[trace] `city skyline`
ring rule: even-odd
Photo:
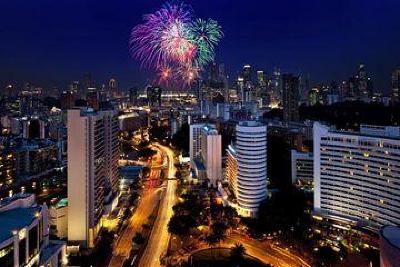
[[[196,15],[208,17],[218,20],[223,28],[225,35],[216,51],[216,62],[224,63],[232,82],[243,64],[249,63],[257,69],[266,70],[269,76],[274,66],[279,66],[285,72],[309,74],[313,82],[342,81],[354,73],[359,63],[364,63],[374,82],[375,90],[389,92],[391,71],[399,65],[399,59],[395,52],[395,44],[399,42],[396,32],[400,25],[396,20],[395,11],[400,4],[389,0],[385,1],[361,1],[326,3],[319,3],[312,1],[304,3],[289,1],[279,2],[249,3],[245,5],[237,1],[229,1],[230,9],[222,8],[228,4],[225,0],[217,3],[185,1],[196,10]],[[59,2],[55,4],[47,0],[42,0],[34,3],[23,3],[16,1],[1,4],[3,10],[7,10],[2,18],[0,33],[5,41],[0,44],[0,83],[30,81],[46,87],[57,86],[63,89],[73,80],[80,79],[84,73],[90,72],[96,81],[103,82],[112,77],[116,78],[124,89],[137,85],[141,86],[155,79],[154,72],[140,67],[139,63],[129,55],[128,41],[131,28],[140,22],[143,14],[152,12],[162,5],[163,1],[141,1],[137,3],[122,1],[111,4],[101,1],[87,1],[79,3]]]

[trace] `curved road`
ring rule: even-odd
[[[136,209],[133,215],[130,219],[127,226],[120,235],[113,247],[113,254],[110,262],[108,267],[121,267],[126,259],[129,257],[132,246],[132,238],[135,236],[136,232],[141,232],[142,228],[142,225],[148,221],[148,217],[152,214],[156,207],[158,203],[159,199],[159,189],[153,187],[152,182],[151,182],[146,185],[146,188],[143,193]],[[150,176],[152,180],[158,180],[160,176],[160,171],[151,167],[151,171]],[[159,157],[158,153],[156,157],[152,160],[156,162],[163,159]]]
[[[226,243],[232,246],[236,243],[241,243],[246,249],[246,253],[252,256],[257,258],[266,263],[271,264],[278,267],[311,267],[311,265],[300,257],[293,253],[288,250],[272,245],[268,244],[255,240],[243,237],[237,234],[232,234],[227,238]]]
[[[170,237],[167,226],[169,221],[173,214],[172,206],[175,204],[176,196],[175,192],[177,187],[177,180],[169,180],[174,177],[176,171],[174,165],[174,155],[173,151],[169,148],[165,146],[157,145],[162,152],[167,156],[168,160],[168,178],[170,178],[166,180],[166,189],[163,193],[162,199],[159,206],[158,215],[153,227],[147,246],[140,260],[139,267],[159,267],[161,258],[165,253],[167,251]]]

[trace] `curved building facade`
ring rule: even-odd
[[[237,200],[238,208],[238,213],[243,216],[249,217],[253,217],[257,216],[257,211],[260,204],[267,196],[267,126],[261,123],[254,121],[245,121],[239,123],[236,127],[236,139],[235,154],[237,165],[237,173],[233,188]]]

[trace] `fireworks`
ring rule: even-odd
[[[211,19],[206,20],[198,19],[191,23],[189,30],[189,35],[191,39],[196,45],[198,50],[197,52],[198,54],[197,59],[199,65],[204,65],[213,61],[214,57],[214,48],[222,37],[223,35],[220,25],[215,21]]]
[[[144,22],[132,29],[130,40],[130,48],[133,56],[141,62],[142,66],[152,68],[158,71],[159,75],[159,82],[165,82],[172,78],[189,84],[195,79],[199,77],[200,70],[207,64],[214,60],[215,52],[215,47],[219,42],[223,35],[220,25],[215,21],[211,19],[206,20],[200,19],[194,19],[193,10],[188,6],[183,3],[174,3],[166,3],[162,8],[154,13],[145,15],[143,18]]]

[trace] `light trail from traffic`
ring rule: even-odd
[[[167,250],[170,238],[170,235],[168,231],[168,223],[173,214],[172,208],[176,201],[176,196],[177,180],[170,180],[175,177],[174,154],[170,148],[161,145],[157,145],[160,149],[168,158],[168,178],[166,181],[166,189],[164,193],[160,204],[157,218],[154,225],[146,248],[140,260],[139,267],[160,267],[160,260]]]

